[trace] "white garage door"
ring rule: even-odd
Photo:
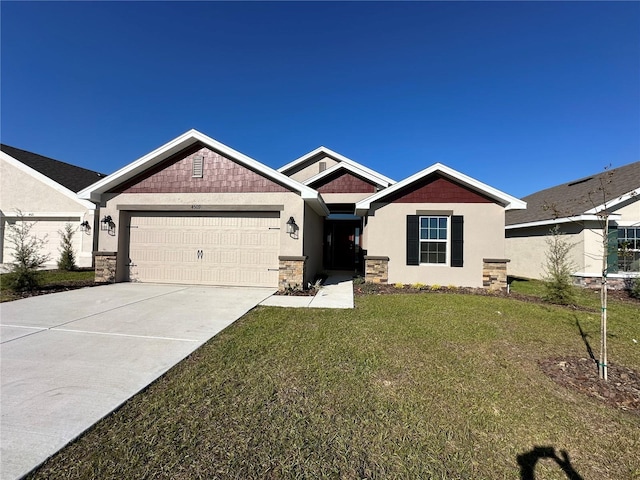
[[[277,287],[278,282],[279,228],[279,212],[225,212],[202,214],[155,212],[132,214],[130,225],[130,277],[131,281],[148,282],[218,285]]]
[[[60,252],[61,236],[58,231],[64,231],[66,223],[70,223],[76,232],[72,238],[73,246],[77,262],[79,253],[81,250],[82,234],[79,230],[79,225],[80,221],[76,218],[57,218],[55,219],[43,217],[28,217],[27,223],[33,224],[28,235],[45,241],[44,245],[39,253],[50,256],[45,265],[50,266],[56,266],[60,256]],[[11,234],[11,225],[15,225],[20,222],[15,218],[5,218],[3,228],[2,263],[12,263],[14,258],[15,246],[10,238]]]

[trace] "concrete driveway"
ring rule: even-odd
[[[220,331],[272,294],[274,290],[262,288],[235,288],[121,283],[29,298],[0,305],[0,348],[1,366],[0,479],[5,480],[19,478],[41,463],[92,425],[156,379]]]

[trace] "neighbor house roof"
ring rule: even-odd
[[[236,162],[257,172],[299,193],[302,198],[318,213],[327,215],[329,212],[328,208],[317,191],[265,165],[260,162],[237,151],[194,129],[192,129],[144,156],[134,161],[89,187],[79,192],[81,198],[90,199],[94,201],[99,201],[102,194],[156,165],[177,153],[195,144],[199,143],[214,150]]]
[[[523,209],[527,207],[526,203],[518,199],[470,177],[440,163],[437,163],[379,192],[356,203],[356,213],[362,214],[369,210],[372,203],[384,201],[385,198],[397,192],[406,188],[412,184],[433,174],[438,174],[442,176],[487,196],[505,207],[505,209]]]
[[[98,172],[86,169],[28,151],[9,146],[4,144],[0,144],[0,149],[9,156],[57,183],[69,190],[75,193],[85,188],[107,175]]]
[[[288,172],[314,158],[314,157],[325,156],[332,158],[337,161],[356,168],[360,172],[365,173],[370,177],[375,178],[375,182],[385,187],[396,183],[395,181],[379,173],[324,146],[320,146],[314,150],[279,168],[278,171],[286,174]],[[317,180],[317,176],[313,178]]]
[[[608,169],[604,171],[534,193],[523,198],[527,203],[527,210],[511,211],[506,213],[506,222],[507,228],[553,223],[560,218],[587,219],[593,216],[606,207],[610,209],[640,193],[640,161],[613,169]]]

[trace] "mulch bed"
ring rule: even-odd
[[[532,303],[549,305],[549,303],[540,297],[496,290],[490,290],[482,288],[458,287],[424,286],[418,288],[411,285],[404,285],[403,288],[399,288],[392,284],[359,283],[361,284],[354,284],[354,294],[358,296],[367,295],[402,294],[432,293],[437,294],[447,293],[450,294],[468,294],[509,298]],[[611,298],[640,306],[640,300],[629,296],[627,292],[623,290],[609,290],[607,295]],[[573,305],[566,305],[565,307],[575,310],[586,311],[600,311],[592,308]],[[594,294],[600,292],[594,289]]]
[[[20,292],[14,292],[12,296],[15,296],[15,299],[27,298],[29,297],[61,292],[100,285],[93,280],[85,280],[83,281],[74,281],[51,285],[41,287],[35,290]]]
[[[557,357],[538,361],[541,370],[555,382],[560,385],[597,399],[610,406],[639,415],[640,415],[640,373],[630,368],[612,364],[608,365],[608,381],[600,380],[596,362],[590,358],[569,358]]]

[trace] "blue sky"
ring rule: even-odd
[[[517,197],[546,187],[640,159],[640,2],[325,2],[2,2],[1,7],[1,141],[5,143],[108,174],[193,128],[276,169],[322,144],[398,181],[438,161]]]

